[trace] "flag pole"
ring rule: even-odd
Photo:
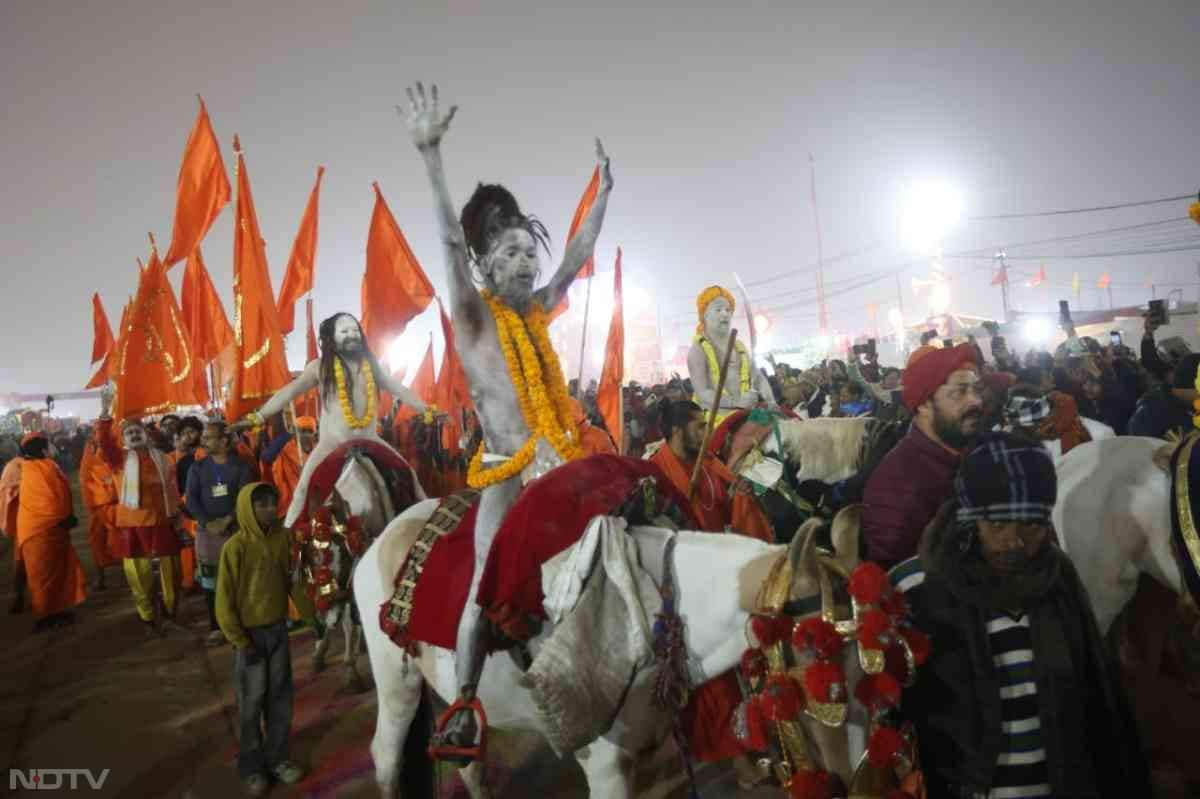
[[[730,336],[729,343],[722,361],[711,410],[706,421],[705,432],[697,459],[690,479],[687,496],[690,503],[694,495],[702,468],[702,463],[715,427],[716,416],[719,410],[721,397],[723,393],[731,357],[734,350],[737,338],[737,330],[733,329]]]
[[[584,371],[588,321],[590,306],[590,300],[592,283],[592,279],[590,276],[587,281],[583,327],[581,339],[581,350],[578,382],[579,386],[578,391],[578,399],[582,400],[584,393],[584,388],[582,382]]]

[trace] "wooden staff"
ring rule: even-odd
[[[736,329],[732,329],[727,349],[723,357],[711,411],[708,416],[700,451],[695,464],[689,485],[687,495],[689,503],[694,495],[702,468],[702,463],[710,440],[715,428],[716,417],[720,407],[720,399],[722,395],[732,354],[734,351],[738,333]]]

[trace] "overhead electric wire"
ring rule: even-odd
[[[1190,199],[1197,196],[1195,192],[1178,196],[1149,200],[1073,209],[1036,212],[1027,212],[973,216],[967,217],[968,221],[985,221],[1011,219],[1046,217],[1115,210],[1174,202]]]

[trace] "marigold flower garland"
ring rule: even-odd
[[[538,436],[544,437],[565,462],[581,456],[565,383],[557,356],[549,339],[546,316],[542,305],[535,303],[524,319],[491,292],[484,291],[483,296],[496,322],[499,342],[524,420],[530,431],[530,437],[510,459],[491,468],[483,469],[484,446],[480,446],[469,465],[467,481],[472,488],[479,489],[515,477],[534,460]]]
[[[704,335],[698,334],[693,339],[701,345],[706,358],[711,382],[714,391],[719,378],[720,369],[718,357],[713,344]],[[748,392],[751,388],[751,381],[750,360],[743,343],[739,340],[736,344],[737,352],[740,356],[740,370],[739,374],[740,394]]]
[[[345,371],[340,357],[334,359],[334,367],[338,399],[344,419],[349,427],[353,429],[361,429],[371,426],[376,416],[377,393],[375,380],[369,360],[364,358],[362,362],[362,373],[364,377],[367,397],[367,404],[364,414],[360,417],[354,414],[348,392]]]

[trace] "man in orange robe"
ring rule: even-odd
[[[572,407],[573,417],[580,435],[580,446],[585,455],[604,454],[618,454],[615,444],[608,432],[591,424],[590,420],[578,399],[571,397],[570,402]],[[682,490],[686,493],[686,485]]]
[[[14,614],[22,612],[24,608],[26,577],[20,554],[20,549],[17,543],[17,520],[19,505],[19,489],[24,458],[19,455],[7,462],[0,476],[0,531],[11,540],[13,550],[14,578],[14,598],[9,611]]]
[[[97,574],[93,586],[93,590],[104,590],[106,586],[106,568],[120,564],[114,552],[116,541],[116,512],[119,496],[113,471],[97,449],[95,441],[89,438],[85,446],[79,470],[82,498],[89,515],[89,544]]]
[[[693,510],[704,531],[715,532],[732,531],[770,543],[775,541],[769,521],[753,496],[730,470],[711,453],[706,452],[695,494],[691,499]],[[703,441],[705,425],[703,410],[690,400],[665,404],[660,425],[666,441],[650,458],[682,493],[687,494],[695,461]]]
[[[22,443],[23,457],[17,521],[17,542],[25,568],[35,621],[35,631],[75,622],[72,608],[86,600],[86,576],[68,533],[78,523],[73,511],[70,485],[56,462],[47,456],[49,441],[41,434],[29,434]]]
[[[730,671],[711,679],[692,692],[688,705],[681,711],[681,724],[688,737],[691,754],[698,759],[711,762],[732,759],[740,782],[754,783],[756,773],[733,734],[732,721],[742,696],[735,673]],[[711,532],[732,531],[773,544],[773,534],[770,523],[752,495],[737,485],[739,481],[728,468],[710,453],[705,453],[697,490],[691,499],[692,509],[703,530]],[[687,494],[693,468],[703,443],[706,415],[696,403],[685,401],[664,402],[660,423],[666,441],[650,458],[682,493]]]
[[[118,539],[114,554],[122,558],[124,571],[134,597],[139,617],[146,626],[147,636],[182,631],[173,621],[179,597],[181,530],[178,526],[180,502],[175,473],[164,454],[152,446],[150,437],[139,419],[127,419],[122,423],[120,444],[113,429],[113,421],[108,412],[112,397],[103,394],[101,416],[94,430],[98,447],[117,477],[120,500],[116,512]],[[159,620],[155,605],[152,561],[158,559],[164,617]]]
[[[299,481],[302,465],[315,444],[316,421],[313,417],[303,416],[295,419],[293,426],[294,432],[280,431],[263,451],[262,461],[269,469],[271,481],[279,493],[279,505],[281,516],[286,513]]]

